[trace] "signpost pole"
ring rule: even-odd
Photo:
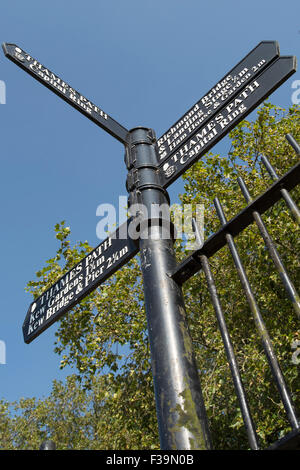
[[[130,211],[140,215],[139,231],[140,235],[141,269],[143,273],[145,304],[151,353],[152,366],[161,449],[166,450],[176,449],[180,450],[203,449],[211,449],[210,437],[204,404],[191,339],[188,328],[183,297],[181,287],[167,275],[176,265],[169,215],[169,202],[168,195],[159,182],[157,147],[153,131],[145,128],[134,128],[129,133],[129,144],[126,150],[126,163],[129,170],[127,181],[127,188],[130,193],[129,197]],[[160,213],[158,208],[164,208]]]
[[[125,231],[125,239],[110,236],[58,280],[30,305],[23,325],[24,341],[29,343],[133,257],[140,249],[146,311],[161,449],[173,450],[211,449],[210,435],[202,393],[186,317],[184,302],[180,285],[168,274],[176,270],[176,261],[173,245],[174,231],[170,221],[169,198],[165,189],[221,139],[296,71],[296,59],[292,56],[280,56],[277,41],[262,41],[157,141],[152,129],[140,127],[129,131],[48,69],[15,44],[4,44],[3,48],[6,56],[24,70],[72,106],[125,145],[125,162],[129,171],[126,184],[129,195],[129,208],[133,217],[116,230],[115,234]],[[133,240],[139,239],[139,249]],[[131,233],[132,222],[135,233]]]

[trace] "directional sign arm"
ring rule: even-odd
[[[279,44],[275,41],[262,41],[251,51],[234,67],[190,109],[164,134],[157,140],[160,159],[160,163],[164,161],[195,133],[199,127],[204,125],[213,118],[220,108],[231,101],[240,91],[245,85],[249,83],[263,70],[279,57]]]
[[[2,46],[5,56],[65,101],[88,118],[122,143],[127,144],[126,138],[129,131],[112,118],[100,108],[94,104],[74,89],[64,81],[16,45],[5,43]]]
[[[30,305],[23,324],[23,334],[25,343],[29,343],[38,336],[95,289],[137,254],[139,250],[138,245],[130,236],[130,224],[134,223],[132,217],[123,224],[112,234],[103,241],[70,270],[59,279]]]
[[[166,188],[181,175],[194,163],[207,152],[236,126],[240,122],[274,91],[296,71],[296,58],[293,56],[282,56],[270,65],[257,76],[248,84],[240,89],[239,94],[234,97],[230,102],[218,109],[218,113],[211,118],[206,124],[199,127],[195,133],[161,164],[159,168],[162,185]]]

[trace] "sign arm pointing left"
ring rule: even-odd
[[[23,334],[25,343],[29,343],[55,322],[107,279],[137,254],[139,250],[137,241],[130,237],[131,230],[130,225],[135,226],[134,218],[129,218],[127,221],[117,228],[117,230],[104,240],[71,269],[61,277],[41,295],[31,303],[23,324]]]
[[[2,46],[5,56],[41,83],[99,126],[115,138],[125,145],[127,144],[126,138],[129,131],[112,118],[100,108],[94,104],[74,89],[64,81],[15,44],[4,43]]]

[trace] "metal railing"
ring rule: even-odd
[[[278,201],[283,198],[295,222],[300,225],[300,211],[288,192],[300,183],[300,162],[280,178],[265,156],[260,159],[274,182],[263,194],[253,200],[244,181],[240,176],[237,180],[242,193],[248,205],[236,216],[227,222],[221,203],[218,198],[214,198],[214,204],[221,226],[220,230],[212,235],[202,244],[200,235],[195,220],[193,220],[193,227],[197,241],[201,247],[195,251],[175,268],[171,275],[176,282],[181,285],[199,271],[203,271],[221,335],[233,381],[249,443],[250,449],[259,449],[257,434],[246,395],[233,346],[228,330],[213,274],[210,265],[209,259],[223,247],[227,245],[234,263],[243,290],[248,303],[270,368],[289,423],[292,430],[281,439],[277,441],[269,448],[276,449],[290,449],[300,448],[300,424],[292,398],[281,369],[268,331],[248,278],[235,242],[233,238],[254,222],[262,236],[265,246],[268,251],[294,309],[296,317],[300,320],[300,298],[274,243],[262,219],[261,215]],[[296,153],[300,156],[300,147],[290,134],[285,137]]]

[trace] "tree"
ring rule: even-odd
[[[76,449],[87,450],[100,449],[104,450],[117,449],[151,448],[151,441],[148,437],[154,434],[152,427],[155,423],[155,412],[144,411],[137,406],[132,397],[144,392],[145,386],[141,387],[138,393],[134,379],[127,382],[125,391],[120,389],[120,384],[109,375],[105,376],[97,376],[90,381],[88,390],[78,382],[76,375],[68,376],[65,384],[54,379],[51,394],[47,397],[42,399],[28,398],[12,403],[1,401],[0,406],[0,449],[36,450],[44,440],[50,439],[54,441],[57,449]],[[138,426],[146,431],[137,436]],[[126,415],[128,420],[123,420]]]
[[[270,184],[270,179],[258,157],[265,154],[280,174],[284,174],[293,164],[298,163],[298,158],[285,139],[285,134],[289,132],[300,141],[299,108],[293,107],[287,112],[270,104],[266,104],[259,109],[255,122],[244,121],[231,132],[232,147],[227,157],[211,154],[191,168],[186,175],[186,192],[181,201],[205,204],[205,228],[207,234],[217,231],[220,226],[212,205],[213,198],[217,195],[222,204],[228,220],[238,213],[246,204],[236,180],[237,176],[243,177],[253,197],[259,196]],[[278,394],[274,386],[255,326],[228,249],[224,247],[210,261],[219,294],[244,381],[254,419],[262,445],[266,447],[289,429]],[[241,416],[233,389],[229,371],[203,273],[194,278],[184,287],[193,339],[199,342],[196,351],[200,371],[205,371],[201,376],[215,444],[219,448],[246,448]],[[267,251],[256,225],[252,225],[236,238],[236,242],[263,317],[269,331],[284,374],[299,410],[299,372],[296,365],[292,363],[291,343],[299,333],[299,326],[291,303],[288,299],[279,276]],[[269,232],[276,244],[295,286],[299,285],[299,229],[290,215],[284,202],[280,201],[263,216]],[[299,188],[292,192],[294,199],[299,201]]]
[[[70,365],[76,368],[78,380],[86,390],[92,390],[99,379],[105,391],[94,401],[101,427],[97,427],[98,444],[117,449],[158,448],[158,443],[149,349],[141,279],[138,259],[133,259],[102,286],[91,294],[59,322],[55,351],[62,356],[61,366]],[[205,204],[205,232],[207,236],[220,228],[211,202],[215,196],[219,197],[229,220],[246,205],[236,182],[237,174],[243,177],[253,197],[258,195],[270,185],[270,179],[259,160],[259,155],[267,155],[279,174],[284,174],[297,160],[295,153],[288,145],[284,137],[289,131],[300,142],[300,110],[296,105],[287,111],[267,103],[259,108],[255,122],[243,121],[230,134],[232,144],[228,155],[222,156],[211,153],[194,165],[185,175],[185,193],[180,197],[182,203]],[[262,447],[267,446],[289,430],[255,327],[228,250],[225,246],[210,261],[230,333],[232,339]],[[201,272],[183,286],[190,327],[215,449],[248,449],[242,421],[217,323],[204,278]],[[299,410],[299,376],[297,366],[291,362],[291,344],[300,334],[296,317],[256,226],[252,224],[236,240],[237,245],[288,384]],[[264,214],[264,219],[295,285],[299,284],[299,231],[282,200]],[[60,246],[55,257],[47,261],[46,266],[37,273],[38,280],[29,282],[28,289],[36,297],[84,256],[91,248],[86,241],[71,248],[69,238],[70,230],[63,222],[54,227]],[[176,244],[178,260],[187,256],[183,242],[179,240]],[[294,200],[299,200],[299,187],[292,192]]]

